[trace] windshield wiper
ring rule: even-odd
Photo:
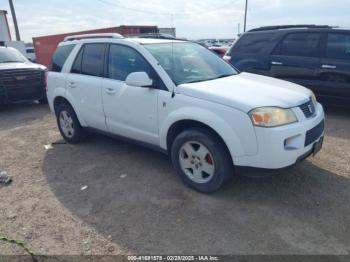
[[[207,79],[202,79],[198,80],[194,80],[182,83],[180,84],[184,84],[195,83],[207,81]]]
[[[235,75],[236,74],[224,74],[222,75],[221,75],[215,78],[214,78],[210,80],[216,79],[223,78]]]
[[[188,82],[180,83],[183,84],[195,83],[209,81],[213,80],[227,77],[235,75],[236,74],[224,74],[222,75],[221,75],[207,79],[201,79],[193,80]]]
[[[0,63],[20,63],[23,61],[18,61],[9,60],[5,61],[1,61]]]

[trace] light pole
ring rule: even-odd
[[[12,0],[9,0],[9,3],[13,19],[14,25],[16,36],[17,41],[21,41],[18,25],[15,11],[14,7],[13,2]]]
[[[247,18],[247,14],[248,4],[248,0],[246,0],[245,6],[245,10],[244,23],[244,32],[246,32],[246,28]]]

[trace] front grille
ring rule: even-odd
[[[13,88],[20,88],[30,86],[38,86],[42,84],[42,71],[40,70],[26,69],[20,69],[16,70],[4,70],[0,71],[0,82],[1,86],[9,90]]]
[[[13,69],[9,70],[0,70],[0,87],[5,93],[5,95],[9,101],[14,101],[25,100],[38,97],[42,94],[43,90],[43,84],[44,86],[43,79],[43,71],[39,69]]]
[[[315,115],[316,111],[316,109],[314,104],[311,98],[308,102],[299,106],[300,108],[303,112],[306,118],[309,118]]]
[[[325,128],[325,124],[323,120],[322,122],[306,133],[305,146],[306,147],[313,143],[314,142],[318,139],[320,138],[323,133]]]

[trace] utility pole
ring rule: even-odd
[[[248,2],[248,0],[246,0],[245,9],[244,24],[244,32],[246,32],[246,28],[247,16]]]
[[[13,19],[15,29],[16,37],[17,41],[21,41],[18,25],[15,11],[14,7],[13,2],[12,0],[9,0],[9,3]]]

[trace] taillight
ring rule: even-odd
[[[231,61],[231,56],[226,55],[223,57],[224,61],[226,61],[228,63],[232,62]]]
[[[47,87],[48,83],[48,71],[46,70],[45,69],[44,74],[43,81],[44,87],[47,93],[48,89],[48,85]]]

